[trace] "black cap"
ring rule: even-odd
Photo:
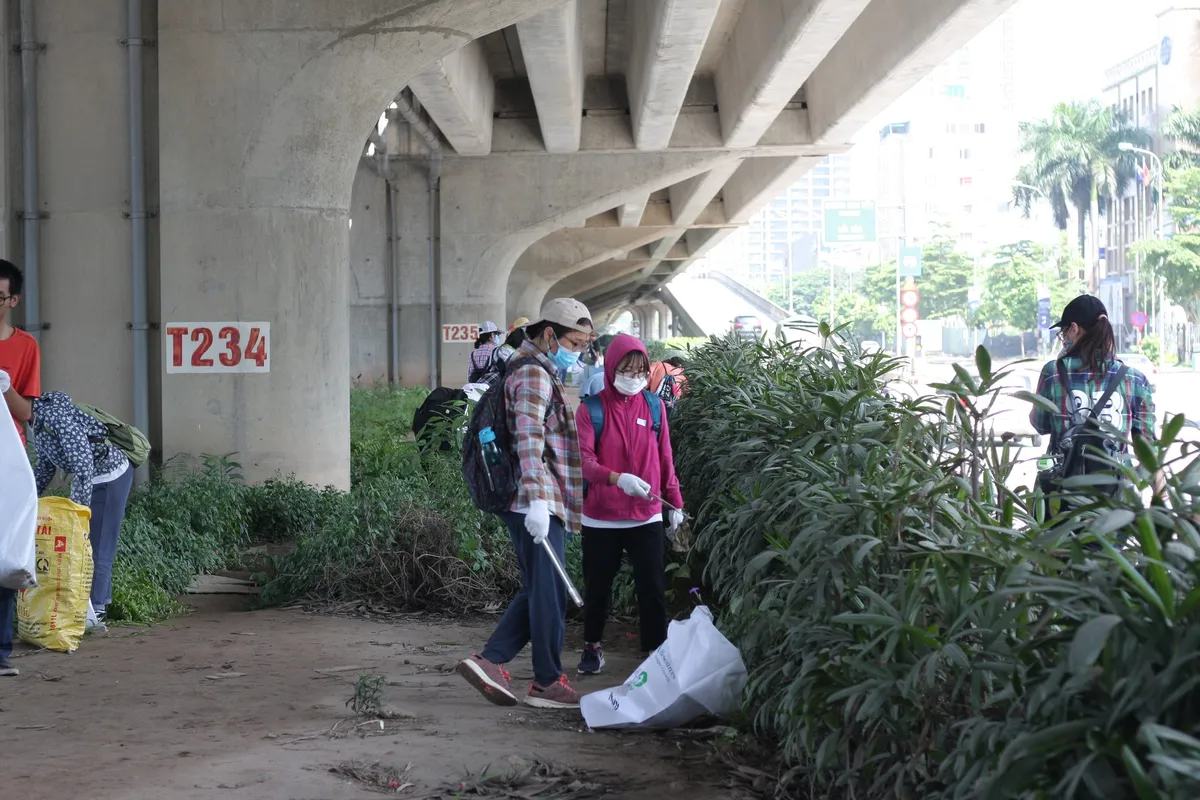
[[[1085,329],[1090,328],[1102,317],[1108,316],[1106,308],[1100,299],[1091,295],[1080,295],[1066,305],[1058,322],[1051,326],[1052,329],[1058,328],[1065,329],[1076,323]]]

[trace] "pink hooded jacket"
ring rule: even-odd
[[[589,411],[584,404],[579,407],[576,417],[584,475],[589,484],[583,513],[592,519],[608,521],[646,521],[664,512],[659,501],[629,497],[617,486],[608,483],[611,473],[631,473],[651,484],[651,492],[677,508],[683,509],[683,501],[675,471],[665,408],[662,414],[661,436],[656,438],[646,397],[642,393],[628,398],[614,388],[617,366],[629,352],[647,353],[642,342],[633,336],[622,334],[614,337],[605,354],[605,386],[598,396],[605,410],[602,437],[598,447]]]

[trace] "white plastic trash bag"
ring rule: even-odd
[[[641,728],[664,729],[682,726],[703,715],[728,716],[739,710],[742,693],[747,681],[747,671],[738,649],[716,629],[710,609],[699,605],[687,620],[670,622],[667,640],[638,668],[623,686],[588,694],[581,699],[581,711],[590,728]]]
[[[38,508],[38,502],[35,479],[28,458],[17,431],[6,410],[0,410],[0,587],[15,590],[21,590],[36,587],[36,548],[35,533]]]

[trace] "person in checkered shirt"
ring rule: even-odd
[[[1121,436],[1105,437],[1104,444],[1111,458],[1126,461],[1130,460],[1129,443],[1136,437],[1153,440],[1156,436],[1155,415],[1152,388],[1144,373],[1123,364],[1116,356],[1115,335],[1105,307],[1100,298],[1083,294],[1066,305],[1059,322],[1051,327],[1057,329],[1064,348],[1061,356],[1042,367],[1036,393],[1052,403],[1058,412],[1036,404],[1030,414],[1031,425],[1040,433],[1051,437],[1046,455],[1062,463],[1063,455],[1060,440],[1071,429],[1084,423],[1124,367],[1124,376],[1116,383],[1103,408],[1096,410],[1095,416],[1101,424],[1118,432]],[[1057,495],[1054,470],[1039,472],[1039,484],[1048,495]],[[1067,496],[1058,496],[1059,514],[1072,503]],[[1161,473],[1154,476],[1155,491],[1160,493],[1165,482]],[[1099,548],[1097,543],[1088,543],[1088,549]]]
[[[579,697],[562,672],[561,653],[564,644],[567,593],[542,542],[548,542],[564,564],[566,532],[578,533],[581,527],[583,495],[582,464],[574,414],[558,375],[573,366],[590,344],[593,326],[588,309],[577,300],[564,298],[548,301],[536,323],[526,326],[527,338],[511,359],[533,359],[506,374],[505,397],[509,429],[522,476],[509,512],[503,515],[517,555],[522,585],[482,652],[460,663],[457,671],[492,703],[509,706],[520,703],[511,686],[511,677],[504,667],[527,645],[531,643],[534,679],[523,702],[533,707],[553,709],[579,707]]]

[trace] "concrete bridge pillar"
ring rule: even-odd
[[[161,178],[161,293],[163,322],[269,322],[270,372],[258,374],[212,372],[162,375],[163,454],[234,453],[251,481],[283,472],[319,485],[349,486],[349,239],[351,188],[367,134],[399,90],[420,71],[475,38],[553,5],[552,0],[437,0],[433,2],[224,3],[213,0],[160,0],[158,33]],[[494,309],[471,308],[469,320]]]
[[[39,209],[16,209],[40,214],[40,305],[43,390],[64,390],[80,401],[97,405],[132,423],[134,416],[131,249],[127,48],[121,43],[127,35],[126,0],[55,0],[34,4],[37,50],[38,91]],[[156,82],[156,52],[151,46],[142,49],[146,68],[144,100],[152,108]],[[22,153],[20,116],[14,113],[9,152]],[[28,271],[24,247],[5,248],[5,254]],[[11,182],[14,197],[21,198],[19,154]],[[6,62],[13,73],[11,86],[20,86],[20,62],[14,58]],[[152,185],[157,167],[157,153],[147,153],[148,179]],[[146,30],[154,29],[153,3],[147,3]],[[152,274],[157,250],[151,249],[149,259]],[[150,237],[154,239],[156,222],[149,219]],[[154,348],[151,357],[155,365],[162,358]],[[146,122],[153,131],[154,115],[149,113]]]

